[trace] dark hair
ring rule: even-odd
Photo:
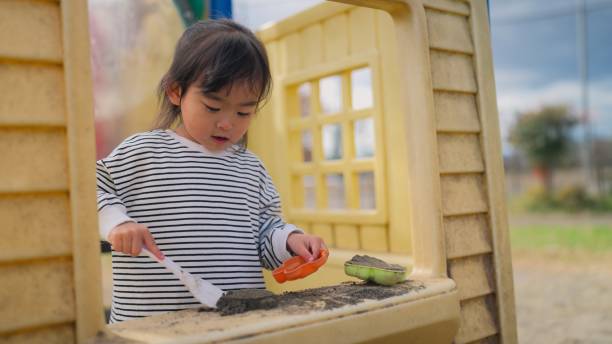
[[[258,94],[256,110],[260,107],[270,94],[272,82],[267,55],[264,46],[249,29],[229,19],[198,21],[186,29],[177,43],[172,63],[168,71],[161,80],[158,89],[158,96],[160,103],[160,110],[155,127],[165,129],[169,128],[180,119],[180,107],[172,104],[166,92],[173,86],[178,86],[183,94],[195,82],[199,82],[204,93],[216,92],[225,87],[244,82],[251,91]],[[246,134],[241,143],[246,148]]]

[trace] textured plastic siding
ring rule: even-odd
[[[87,18],[87,8],[85,2],[69,1],[23,1],[0,1],[0,102],[0,238],[0,273],[3,277],[0,292],[0,341],[8,343],[69,343],[91,338],[102,325],[99,266],[97,234],[95,212],[93,166],[94,160],[93,109],[91,99],[91,83],[89,79],[88,31],[87,24],[74,31],[71,26],[80,26],[76,22]]]
[[[438,136],[438,143],[448,270],[449,276],[457,282],[461,304],[461,325],[455,343],[465,343],[482,340],[489,342],[500,342],[498,314],[504,310],[498,309],[495,278],[496,274],[492,256],[493,248],[493,238],[489,215],[489,195],[486,184],[486,173],[482,130],[489,130],[480,126],[480,116],[493,114],[479,114],[476,100],[478,89],[474,59],[474,39],[470,26],[471,3],[461,3],[466,6],[461,12],[451,6],[452,2],[431,1],[427,12],[435,108]]]

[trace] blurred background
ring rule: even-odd
[[[547,1],[513,0],[489,0],[489,7],[494,64],[506,176],[507,199],[511,231],[519,339],[521,343],[612,343],[612,198],[612,23],[612,0],[567,0]],[[219,1],[157,0],[89,0],[93,67],[98,158],[104,157],[123,139],[135,132],[150,129],[157,110],[156,87],[171,61],[174,45],[186,25],[199,18],[222,16],[231,17],[254,30],[271,21],[277,21],[318,3],[321,0],[232,0]],[[107,276],[111,264],[104,264]],[[151,113],[149,117],[134,114]]]
[[[612,343],[612,202],[612,0],[508,1],[490,0],[490,17],[496,82],[506,173],[506,183],[512,244],[519,341],[525,343]]]

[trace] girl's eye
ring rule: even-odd
[[[251,114],[248,112],[238,112],[237,114],[240,116],[248,116]]]
[[[217,112],[221,109],[217,108],[214,108],[209,106],[205,104],[205,108],[206,107],[208,111],[213,112]]]

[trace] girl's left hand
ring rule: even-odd
[[[319,237],[312,235],[295,232],[290,234],[287,239],[287,247],[289,251],[295,254],[301,256],[305,260],[309,262],[314,260],[319,257],[320,250],[326,248],[324,241]]]

